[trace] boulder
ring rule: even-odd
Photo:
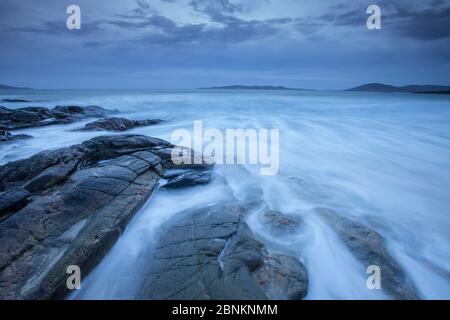
[[[274,297],[286,299],[304,298],[307,286],[306,273],[301,263],[292,258],[269,254],[263,244],[258,241],[243,219],[247,209],[239,203],[213,205],[203,208],[181,212],[162,227],[161,234],[154,249],[149,250],[145,278],[137,297],[141,299],[200,299],[251,299],[262,300]]]
[[[100,119],[96,121],[86,124],[84,130],[95,130],[118,131],[126,131],[138,127],[149,126],[157,124],[163,121],[158,119],[140,120],[132,120],[124,118],[114,117],[107,117],[109,118]]]
[[[4,215],[0,219],[0,299],[35,299],[64,298],[68,291],[66,284],[68,266],[73,265],[79,266],[84,277],[92,270],[113,245],[129,221],[155,190],[158,181],[163,172],[163,162],[159,154],[175,146],[163,140],[139,135],[119,135],[117,136],[97,137],[78,145],[53,151],[44,151],[27,159],[11,162],[0,167],[0,212]]]
[[[419,299],[419,298],[413,285],[410,281],[401,267],[389,253],[380,234],[365,225],[350,218],[345,217],[332,210],[325,208],[317,208],[313,211],[322,218],[336,233],[352,253],[364,266],[364,273],[368,266],[373,265],[379,266],[381,271],[381,287],[386,293],[395,299],[405,300],[406,299]]]

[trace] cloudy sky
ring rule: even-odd
[[[381,82],[399,85],[406,84],[450,84],[450,0],[222,0],[0,0],[0,83],[39,88],[71,88],[75,89],[118,88],[190,88],[234,84],[278,85],[304,88],[341,89],[369,82]],[[368,30],[366,26],[367,7],[372,4],[380,5],[382,15],[382,30]],[[66,25],[66,7],[75,3],[81,7],[81,30],[67,30]]]

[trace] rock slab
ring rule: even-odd
[[[133,120],[124,118],[114,117],[107,117],[109,118],[100,119],[90,123],[86,124],[84,130],[97,130],[116,131],[123,132],[134,128],[154,125],[158,124],[162,122],[162,120],[157,119],[137,120]]]
[[[181,212],[162,228],[161,235],[154,250],[150,250],[146,278],[137,299],[196,299],[200,300],[211,299],[248,299],[263,300],[271,298],[290,299],[300,299],[306,295],[307,285],[306,271],[302,264],[293,258],[280,255],[270,255],[262,243],[258,241],[243,219],[246,212],[245,206],[238,204],[220,204]]]
[[[355,220],[345,217],[330,209],[326,208],[316,208],[314,211],[325,220],[341,239],[351,252],[366,268],[371,265],[376,265],[380,267],[382,279],[382,289],[388,294],[395,299],[403,300],[407,299],[414,300],[419,298],[414,287],[407,278],[405,273],[401,267],[389,253],[380,234],[367,226]]]
[[[11,162],[0,167],[0,299],[54,299],[64,298],[68,292],[66,284],[68,265],[80,266],[83,276],[88,274],[102,258],[115,242],[131,218],[155,190],[158,180],[163,173],[163,161],[159,154],[166,156],[173,145],[163,140],[137,135],[120,135],[95,138],[78,145],[53,151],[44,151],[27,159]]]

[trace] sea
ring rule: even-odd
[[[323,207],[365,224],[380,234],[390,255],[398,262],[422,299],[450,299],[450,96],[429,94],[276,90],[35,90],[31,91],[0,93],[0,99],[25,99],[32,102],[0,102],[2,106],[15,109],[28,106],[93,105],[118,110],[117,116],[133,119],[163,119],[161,124],[133,129],[126,133],[149,135],[170,141],[174,131],[178,129],[193,131],[195,121],[202,121],[203,129],[279,129],[279,169],[275,175],[261,175],[258,164],[223,164],[215,166],[214,171],[220,178],[208,185],[174,190],[159,189],[133,218],[115,245],[91,273],[82,279],[82,288],[71,295],[70,299],[134,299],[144,276],[145,260],[155,243],[161,225],[183,210],[246,197],[251,190],[262,188],[266,209],[300,217],[302,227],[294,234],[276,238],[259,218],[260,212],[251,213],[246,220],[251,229],[270,251],[291,255],[299,259],[307,268],[309,281],[307,299],[384,299],[389,297],[383,290],[383,274],[381,274],[381,290],[369,290],[367,286],[367,266],[355,258],[331,226],[314,214],[314,208]],[[0,164],[29,157],[43,150],[60,148],[83,142],[96,136],[118,133],[78,131],[92,118],[75,123],[18,130],[13,133],[27,133],[35,138],[0,145]]]

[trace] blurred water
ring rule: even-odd
[[[168,121],[160,125],[130,131],[169,140],[172,130],[180,128],[193,129],[193,120],[203,120],[203,128],[280,128],[280,172],[275,176],[259,176],[257,167],[247,166],[248,174],[235,166],[219,166],[215,169],[226,178],[228,186],[219,181],[208,187],[198,187],[172,192],[160,191],[132,221],[118,242],[102,262],[83,282],[83,288],[73,298],[132,298],[139,280],[142,253],[150,248],[159,225],[183,209],[228,199],[233,195],[242,199],[252,186],[263,188],[263,197],[271,209],[304,217],[305,229],[293,238],[275,239],[268,234],[255,216],[249,218],[249,225],[270,248],[295,255],[304,262],[309,271],[310,283],[308,299],[384,298],[383,293],[367,290],[365,268],[351,254],[329,227],[309,212],[316,206],[328,207],[368,224],[383,236],[390,252],[404,268],[423,298],[450,298],[450,97],[434,95],[301,91],[201,91],[34,91],[30,94],[0,95],[0,99],[19,98],[36,101],[32,103],[0,103],[7,107],[68,105],[96,105],[119,110],[123,116],[135,119],[160,118]],[[36,138],[0,146],[0,164],[27,157],[45,149],[53,149],[84,141],[102,133],[70,131],[82,126],[86,122],[22,130]]]

